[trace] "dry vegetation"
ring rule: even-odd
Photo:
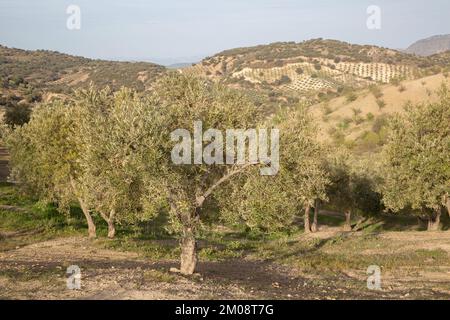
[[[436,93],[443,84],[450,85],[450,78],[443,73],[413,80],[403,81],[395,85],[378,85],[354,92],[354,101],[349,101],[348,96],[339,97],[311,106],[310,109],[316,120],[321,132],[322,139],[337,140],[350,146],[365,152],[372,152],[383,145],[386,132],[384,128],[390,115],[403,112],[406,105],[411,102],[418,103],[435,102],[438,97]]]

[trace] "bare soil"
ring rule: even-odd
[[[220,262],[199,262],[198,274],[188,277],[170,273],[169,268],[178,266],[178,261],[152,261],[139,257],[136,253],[111,250],[101,248],[96,241],[77,236],[40,242],[0,253],[0,299],[7,299],[420,299],[450,299],[450,270],[436,270],[436,274],[421,275],[420,282],[416,277],[385,279],[382,290],[372,291],[366,288],[366,279],[359,274],[350,272],[321,277],[302,274],[300,270],[274,262],[255,259],[236,259]],[[67,267],[75,264],[81,268],[81,290],[69,290],[66,285]],[[435,286],[433,281],[437,281],[441,285]],[[448,291],[443,290],[448,283]]]

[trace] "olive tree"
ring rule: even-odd
[[[338,147],[331,151],[327,157],[327,169],[330,175],[331,182],[327,189],[327,193],[329,197],[331,207],[344,213],[345,217],[344,231],[352,231],[351,221],[353,213],[357,213],[368,216],[382,212],[381,200],[381,196],[378,190],[378,180],[375,168],[371,169],[373,164],[366,159],[362,159],[350,153],[347,149]],[[373,155],[370,160],[373,162]]]
[[[77,120],[76,127],[78,133],[75,137],[79,145],[83,146],[83,151],[76,160],[81,173],[80,178],[83,182],[83,192],[89,207],[100,215],[108,225],[108,237],[113,238],[116,232],[115,225],[116,221],[133,219],[133,215],[139,211],[141,206],[142,185],[142,173],[139,169],[140,159],[145,149],[152,148],[152,138],[155,134],[154,107],[151,101],[128,89],[122,89],[114,93],[107,88],[99,91],[94,88],[77,92],[74,101],[75,116]]]
[[[355,187],[354,181],[352,177],[349,154],[345,149],[337,149],[329,155],[327,164],[331,179],[331,183],[327,190],[330,200],[330,202],[334,208],[345,213],[345,218],[344,231],[351,231],[351,214],[354,209],[355,205],[354,191]]]
[[[306,233],[317,230],[317,215],[318,211],[316,209],[312,228],[310,221],[310,212],[312,207],[316,207],[319,201],[327,201],[326,188],[329,183],[329,177],[324,167],[324,155],[325,147],[317,140],[317,129],[312,118],[308,113],[307,109],[303,107],[299,110],[292,113],[288,113],[284,120],[280,122],[282,147],[281,150],[281,167],[284,168],[286,187],[291,199],[295,201],[300,207],[304,209],[304,229]]]
[[[148,208],[167,201],[170,207],[171,220],[173,225],[181,234],[181,261],[180,272],[186,274],[193,274],[197,261],[196,233],[201,222],[205,202],[214,196],[214,193],[233,178],[255,164],[249,161],[238,164],[225,163],[219,160],[223,158],[223,153],[212,154],[213,159],[217,156],[217,161],[208,164],[203,161],[203,155],[211,151],[208,147],[220,143],[220,135],[225,135],[226,129],[240,129],[245,130],[256,126],[258,119],[258,113],[256,107],[241,94],[218,84],[214,84],[189,76],[173,73],[164,77],[155,86],[154,97],[161,115],[155,121],[162,123],[159,136],[154,138],[156,147],[147,149],[147,154],[143,159],[143,166],[146,166],[144,178],[147,190],[146,194],[145,205]],[[200,136],[200,140],[183,139],[181,142],[172,140],[177,132],[189,133]],[[176,163],[172,160],[174,151],[186,159],[193,160],[191,164]],[[200,154],[195,152],[196,144],[200,144],[200,149],[205,148]],[[205,139],[203,140],[203,129],[205,130]],[[201,121],[202,128],[197,127]],[[194,149],[194,156],[190,154]]]
[[[5,138],[11,157],[10,164],[12,168],[11,177],[16,181],[27,191],[44,200],[57,203],[60,209],[67,212],[71,201],[77,200],[87,220],[89,237],[96,237],[96,228],[82,191],[80,176],[81,171],[77,161],[81,152],[80,146],[72,138],[77,135],[76,129],[76,118],[70,105],[66,105],[59,100],[51,103],[40,105],[34,108],[29,123],[15,129]]]
[[[446,206],[449,211],[448,195],[450,188],[450,94],[447,88],[443,87],[439,93],[440,97],[439,102],[415,105],[409,104],[406,108],[404,114],[398,114],[390,121],[388,140],[383,151],[383,200],[387,208],[395,212],[410,208],[418,211],[429,219],[428,230],[436,230],[440,228],[440,221],[442,209]]]
[[[304,218],[304,229],[307,233],[317,230],[317,210],[312,226],[310,220],[310,212],[312,207],[316,207],[318,201],[327,201],[326,188],[329,183],[328,174],[325,170],[323,159],[324,147],[317,139],[317,130],[306,108],[302,107],[298,110],[290,111],[281,111],[274,119],[272,124],[280,129],[280,168],[277,175],[264,177],[255,170],[249,171],[244,180],[234,184],[232,197],[223,197],[226,217],[231,218],[237,218],[235,214],[239,213],[239,220],[234,220],[235,223],[241,221],[251,228],[259,228],[265,230],[277,230],[291,225],[300,211]]]

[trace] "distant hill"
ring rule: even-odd
[[[205,59],[201,62],[191,67],[179,71],[206,77],[214,81],[222,82],[236,88],[241,88],[268,96],[271,101],[275,103],[291,102],[300,99],[306,99],[314,103],[318,100],[336,97],[350,90],[363,88],[377,84],[386,84],[403,80],[414,79],[431,74],[436,74],[449,65],[450,59],[446,56],[419,57],[396,50],[367,45],[357,45],[335,40],[315,39],[298,43],[292,42],[282,42],[259,46],[227,50]]]
[[[175,63],[177,64],[173,64],[166,66],[168,69],[181,69],[185,68],[190,67],[196,63]]]
[[[43,50],[32,51],[10,48],[0,45],[0,81],[4,89],[13,89],[22,85],[45,91],[56,93],[64,93],[76,88],[86,86],[92,82],[95,86],[103,87],[108,85],[114,89],[124,86],[132,87],[140,91],[149,88],[154,80],[166,71],[165,67],[151,63],[141,62],[120,62],[96,60]]]
[[[312,104],[342,96],[350,95],[354,91],[374,85],[396,83],[448,71],[450,63],[450,54],[442,53],[424,57],[408,54],[400,51],[368,45],[357,45],[335,40],[315,39],[298,43],[292,42],[281,42],[251,47],[227,50],[207,58],[196,64],[182,64],[169,66],[183,73],[204,77],[216,82],[220,82],[230,87],[244,90],[259,105],[263,105],[265,112],[270,113],[280,106],[293,105],[301,101]],[[119,62],[89,59],[46,50],[28,51],[0,46],[0,105],[27,103],[33,103],[69,93],[73,89],[87,86],[91,83],[99,87],[110,86],[113,90],[124,86],[143,91],[150,89],[155,80],[170,69],[157,64],[142,62]]]
[[[429,56],[440,53],[450,50],[450,35],[438,35],[432,37],[420,40],[416,42],[406,49],[406,53],[415,54],[421,56]]]
[[[124,86],[133,88],[140,92],[149,89],[157,78],[166,72],[167,68],[152,63],[140,62],[120,62],[96,60],[43,50],[32,51],[10,48],[0,45],[0,112],[7,108],[15,108],[21,105],[31,108],[36,102],[47,101],[55,97],[64,97],[74,89],[86,87],[91,83],[100,88],[108,86],[114,90]]]

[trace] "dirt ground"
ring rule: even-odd
[[[40,242],[0,253],[0,299],[7,299],[423,299],[450,299],[450,270],[437,270],[433,273],[424,273],[411,278],[410,274],[400,277],[387,275],[383,280],[381,290],[368,290],[366,286],[367,279],[358,272],[320,277],[304,275],[297,269],[266,260],[250,259],[235,259],[219,262],[199,262],[198,275],[187,277],[170,273],[169,268],[177,266],[177,261],[151,261],[140,257],[135,253],[105,249],[85,238],[76,236]],[[67,266],[76,265],[81,268],[81,290],[71,290],[67,288]],[[445,250],[450,242],[450,233],[442,232],[438,237]],[[394,232],[383,235],[395,241],[406,235]],[[321,235],[319,231],[318,237],[327,237],[331,231],[327,230]],[[423,242],[424,238],[418,238],[417,243]],[[425,233],[421,233],[422,237],[428,237]]]

